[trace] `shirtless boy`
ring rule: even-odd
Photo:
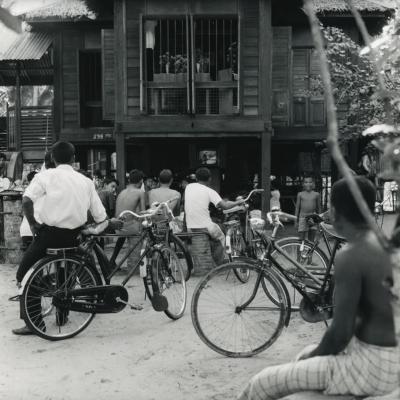
[[[267,400],[278,399],[296,392],[311,390],[322,391],[326,394],[366,396],[383,395],[389,393],[398,387],[399,358],[400,354],[395,337],[394,322],[387,283],[392,281],[392,265],[389,255],[381,247],[373,233],[369,230],[344,180],[340,180],[333,185],[331,197],[331,210],[335,230],[348,240],[348,245],[339,253],[335,262],[335,309],[332,323],[326,331],[319,345],[305,348],[295,362],[273,367],[268,367],[252,378],[245,390],[240,396],[239,400]],[[364,177],[356,177],[356,181],[371,211],[375,208],[375,190],[371,182]]]
[[[142,171],[135,169],[129,173],[129,184],[125,189],[121,191],[116,200],[116,217],[118,217],[121,212],[125,210],[129,210],[138,213],[145,210],[145,193],[142,189],[144,175]],[[116,233],[126,235],[136,235],[140,233],[141,224],[131,216],[126,216],[123,228]],[[120,237],[117,241],[113,254],[110,260],[112,266],[113,265],[125,241],[125,237]],[[128,259],[128,266],[133,264],[137,256],[137,252],[133,252]],[[127,241],[132,244],[131,238]],[[140,248],[137,249],[140,253]]]
[[[321,204],[320,193],[313,191],[314,183],[314,179],[310,176],[305,176],[303,180],[303,188],[304,190],[298,193],[297,197],[295,214],[297,218],[297,226],[299,235],[301,240],[310,239],[308,240],[313,241],[315,237],[316,227],[311,226],[311,227],[307,224],[306,216],[316,213],[319,214],[321,213]]]

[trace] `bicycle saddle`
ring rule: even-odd
[[[328,224],[322,221],[321,226],[326,233],[330,236],[342,241],[347,241],[347,239],[339,235],[335,230],[331,224]]]

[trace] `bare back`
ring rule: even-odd
[[[116,216],[118,216],[121,212],[125,210],[129,210],[135,212],[139,212],[144,210],[145,206],[145,195],[143,191],[133,186],[129,186],[118,195],[116,202]]]
[[[391,297],[390,291],[384,283],[392,280],[392,263],[388,254],[380,246],[372,232],[368,232],[363,237],[349,244],[338,258],[336,267],[336,284],[347,291],[350,297],[347,305],[358,297],[358,301],[355,305],[354,328],[354,334],[363,342],[379,346],[396,346],[393,311],[390,303]],[[347,313],[351,311],[351,306],[347,308]]]

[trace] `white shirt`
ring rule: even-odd
[[[24,196],[29,197],[33,202],[36,209],[37,200],[41,199],[40,206],[37,210],[38,218],[41,222],[49,226],[68,229],[75,229],[86,223],[89,210],[96,222],[103,222],[107,217],[106,212],[91,180],[74,170],[70,165],[63,164],[54,169],[49,169],[36,175],[26,190]]]
[[[24,216],[21,223],[20,228],[20,235],[21,237],[28,236],[33,236],[31,231],[30,226],[25,216]],[[42,197],[37,200],[34,204],[34,216],[36,221],[41,224],[42,222],[40,217],[40,213],[39,211],[43,202],[44,198]]]
[[[223,200],[218,193],[212,189],[200,183],[190,183],[185,190],[185,205],[186,223],[188,229],[197,228],[207,228],[212,222],[208,208],[211,201],[215,206]]]

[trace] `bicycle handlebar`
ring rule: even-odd
[[[247,197],[248,198],[243,199],[243,202],[247,202],[251,197],[254,193],[260,193],[264,192],[264,189],[253,189],[249,194]]]
[[[243,211],[243,204],[246,203],[251,197],[254,193],[260,193],[264,191],[264,189],[255,189],[251,191],[247,197],[248,198],[242,199],[242,204],[239,205],[237,205],[227,210],[225,210],[224,209],[223,214],[229,214],[240,211]]]
[[[180,198],[176,197],[165,202],[159,203],[158,206],[157,205],[155,209],[153,209],[149,212],[142,214],[138,214],[130,210],[125,210],[120,213],[118,217],[120,219],[122,219],[126,214],[131,215],[137,219],[145,219],[153,217],[162,207],[166,207],[168,213],[172,214],[173,216],[172,211],[169,206],[169,202],[170,203]]]
[[[281,218],[289,220],[296,221],[297,219],[297,217],[291,214],[286,213],[281,211],[272,211],[267,213],[267,218],[270,224],[275,225],[282,225],[280,221]]]

